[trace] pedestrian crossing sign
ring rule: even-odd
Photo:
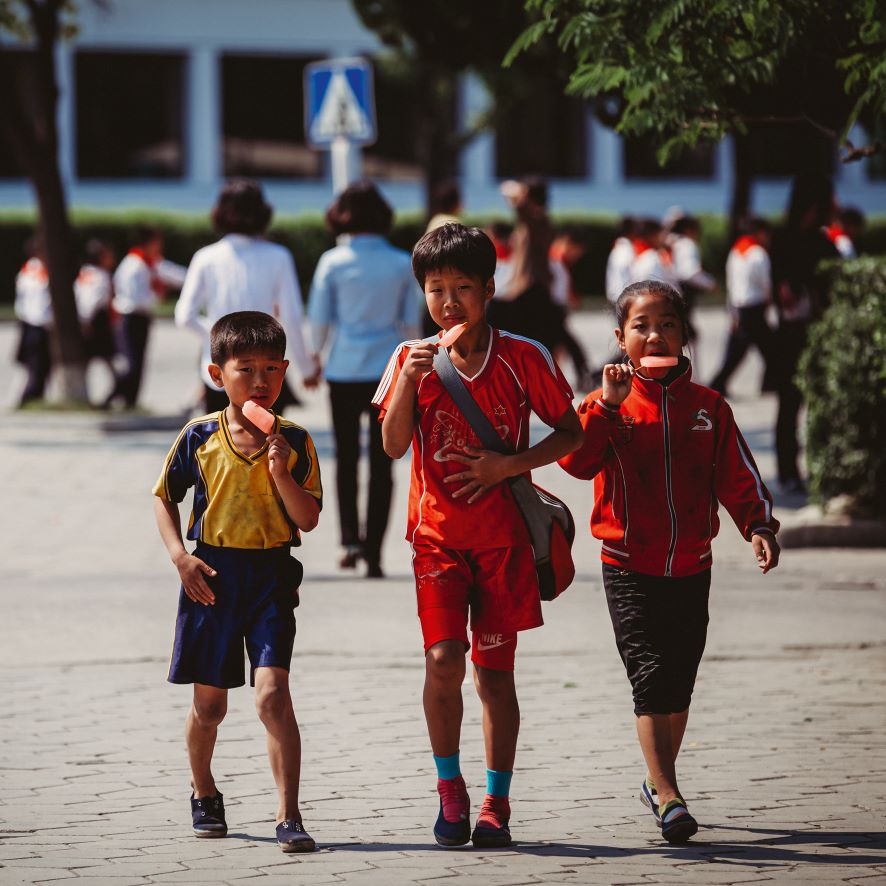
[[[376,127],[372,71],[371,65],[363,58],[348,58],[326,60],[306,65],[304,78],[305,96],[305,130],[308,143],[315,147],[325,147],[341,136],[355,144],[370,144],[376,140]]]

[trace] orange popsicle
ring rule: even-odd
[[[467,328],[467,322],[463,322],[452,327],[450,329],[443,333],[438,342],[438,346],[443,347],[449,347],[454,344],[454,343]]]
[[[253,401],[249,400],[243,404],[243,414],[250,422],[266,434],[272,433],[275,423],[275,418],[274,414]]]
[[[640,358],[640,366],[646,368],[663,368],[677,366],[679,361],[677,357],[651,355]]]

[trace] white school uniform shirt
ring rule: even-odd
[[[834,245],[842,257],[849,259],[858,257],[852,240],[844,233],[839,233],[832,241]]]
[[[675,238],[671,246],[671,250],[673,265],[673,272],[679,282],[689,284],[699,289],[707,291],[713,291],[717,285],[714,277],[703,270],[701,262],[701,256],[698,243],[690,237],[680,236]]]
[[[771,265],[768,253],[761,245],[756,244],[743,251],[736,248],[731,249],[726,262],[726,281],[729,306],[736,309],[750,307],[768,303],[771,295]]]
[[[110,305],[112,294],[112,279],[110,273],[103,268],[90,264],[84,264],[81,269],[74,283],[74,291],[78,314],[81,322],[90,322],[99,310],[107,309]]]
[[[152,287],[154,277],[167,286],[178,288],[183,284],[187,268],[165,259],[159,259],[152,268],[137,253],[129,252],[118,265],[113,277],[113,308],[119,314],[141,313],[147,315],[152,314],[157,301],[157,296]]]
[[[201,377],[208,386],[215,387],[207,368],[211,361],[209,342],[209,333],[214,323],[223,316],[236,311],[251,310],[264,312],[276,318],[283,327],[287,338],[287,358],[293,362],[303,377],[311,376],[315,368],[305,346],[302,329],[304,314],[301,292],[291,254],[284,246],[241,234],[227,234],[218,241],[197,251],[191,261],[175,311],[175,324],[196,331],[202,338]]]
[[[635,256],[635,248],[628,237],[618,237],[614,243],[607,260],[605,283],[606,296],[609,302],[614,304],[623,290],[631,281],[631,269]]]
[[[675,276],[672,264],[666,264],[659,249],[647,248],[634,258],[630,268],[628,284],[650,279],[663,281],[680,290],[679,282]]]
[[[42,261],[37,258],[31,258],[23,266],[16,278],[16,291],[14,307],[15,316],[23,322],[34,326],[47,327],[53,322],[53,316],[49,286],[48,273]]]

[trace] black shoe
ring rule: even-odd
[[[343,569],[355,569],[359,561],[363,556],[362,546],[356,545],[348,545],[345,549],[343,554],[339,561],[339,567]]]
[[[196,800],[192,792],[191,799],[191,806],[194,836],[202,838],[214,838],[225,837],[227,833],[223,796],[217,791],[215,797],[204,797]]]
[[[284,853],[299,853],[312,852],[316,850],[316,844],[314,840],[305,830],[302,821],[285,820],[276,826],[276,836],[278,844]]]
[[[367,572],[366,577],[376,579],[386,577],[378,561],[367,561]]]

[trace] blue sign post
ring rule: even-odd
[[[357,58],[327,60],[306,65],[304,78],[305,98],[305,130],[308,143],[314,148],[331,150],[333,189],[337,194],[359,175],[359,153],[357,146],[370,144],[376,140],[376,128],[372,68],[366,60]]]

